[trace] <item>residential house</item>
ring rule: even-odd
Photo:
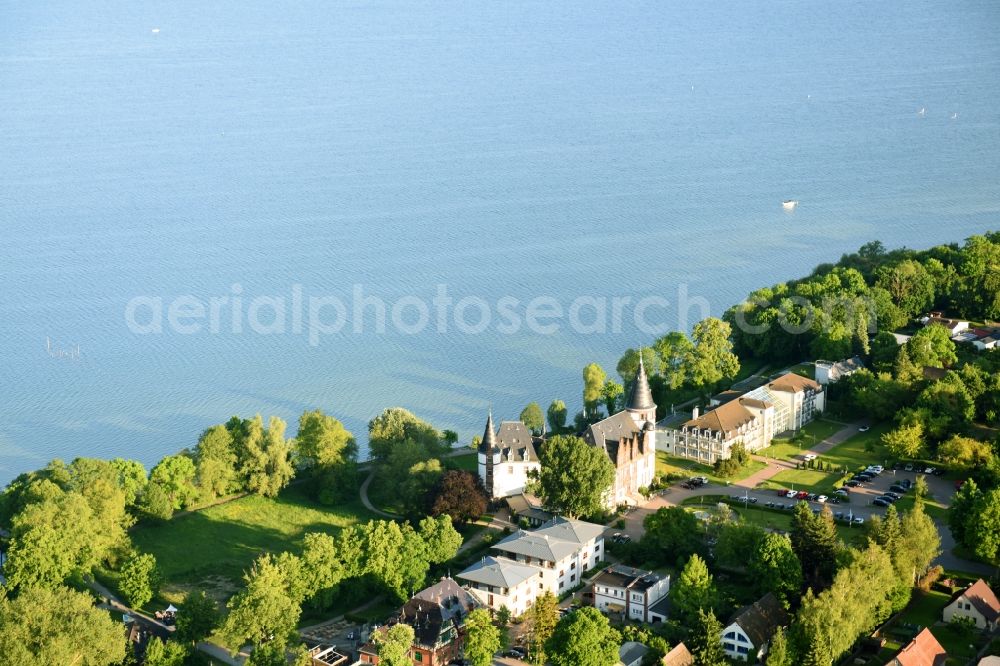
[[[943,666],[947,660],[947,653],[930,631],[926,627],[909,643],[902,648],[899,653],[886,663],[886,666]]]
[[[773,594],[769,593],[756,602],[741,609],[735,613],[730,622],[722,631],[722,644],[725,653],[729,658],[753,662],[760,659],[765,655],[770,641],[777,628],[787,625],[789,619],[785,610]]]
[[[682,641],[674,647],[665,655],[661,661],[661,666],[694,666],[694,657]]]
[[[467,582],[468,590],[487,607],[495,610],[505,605],[515,617],[522,615],[542,592],[548,591],[557,596],[580,584],[582,574],[604,560],[604,526],[557,517],[531,531],[519,530],[493,546],[496,555],[484,559],[458,574],[459,579]]]
[[[662,621],[666,618],[652,612],[655,605],[668,594],[670,585],[670,576],[616,564],[607,568],[592,579],[592,592],[595,607],[604,612],[613,612],[622,613],[624,618],[645,622]]]
[[[619,660],[617,666],[641,666],[644,657],[649,652],[649,648],[644,644],[634,641],[625,641],[619,648]]]
[[[537,527],[553,518],[553,514],[543,509],[541,500],[535,496],[525,493],[521,493],[506,498],[507,503],[511,513],[511,519],[516,522],[522,525],[526,523],[530,527]]]
[[[977,628],[988,630],[1000,629],[1000,603],[996,595],[982,578],[975,583],[956,595],[943,610],[943,620],[948,623],[958,618],[970,618],[974,621]]]
[[[483,437],[478,450],[478,472],[488,496],[492,499],[502,498],[523,493],[528,482],[530,472],[540,469],[540,463],[535,446],[541,440],[533,436],[528,428],[521,421],[503,421],[498,432],[494,432],[492,412],[488,417]]]
[[[949,332],[951,336],[955,336],[963,331],[968,330],[970,326],[969,322],[942,317],[939,313],[931,313],[930,317],[921,318],[921,321],[925,326],[938,325],[945,327]]]
[[[692,418],[678,427],[664,430],[663,449],[677,456],[696,460],[705,464],[713,464],[716,460],[728,458],[733,445],[740,443],[750,452],[769,446],[775,435],[788,430],[798,430],[825,409],[825,392],[819,383],[793,373],[787,373],[761,386],[722,403],[717,407],[703,414],[696,408],[692,411]]]
[[[850,375],[865,367],[861,357],[855,356],[849,359],[845,359],[835,362],[831,361],[819,360],[815,361],[815,381],[824,386],[831,383],[835,383],[841,379]]]
[[[443,666],[461,655],[464,621],[468,614],[480,605],[476,597],[451,578],[443,578],[440,582],[414,595],[390,620],[387,624],[376,631],[384,631],[396,624],[407,624],[413,628],[415,637],[408,656],[414,664],[421,666]],[[361,648],[361,662],[368,664],[378,664],[379,660],[374,644],[368,643]]]

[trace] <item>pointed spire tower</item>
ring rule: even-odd
[[[492,415],[492,409],[490,409],[482,440],[479,449],[479,459],[483,469],[482,478],[487,495],[492,499],[494,496],[494,467],[498,453]]]
[[[637,422],[646,422],[655,423],[656,419],[655,414],[656,406],[654,402],[646,373],[641,348],[639,354],[639,368],[635,379],[632,385],[626,409]]]

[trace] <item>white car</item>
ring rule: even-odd
[[[804,455],[804,459],[807,461],[812,461],[816,459],[818,455],[810,453]]]
[[[859,427],[859,432],[865,432],[869,431],[870,428],[871,427],[866,425],[864,426]]]
[[[797,496],[797,492],[793,490],[789,490],[785,493],[785,497],[791,499],[795,498]]]
[[[824,495],[820,495],[816,498],[816,502],[823,503],[827,502],[828,498],[828,497]]]

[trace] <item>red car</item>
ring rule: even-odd
[[[777,496],[785,497],[787,493],[787,490],[781,489],[780,489],[776,491]]]
[[[805,491],[801,491],[796,494],[796,499],[802,500],[807,498],[809,494],[809,493]]]

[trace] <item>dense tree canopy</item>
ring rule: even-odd
[[[616,662],[621,641],[620,633],[609,625],[608,618],[594,607],[583,607],[563,617],[558,623],[546,646],[546,651],[552,666],[607,666]]]
[[[579,437],[556,435],[547,441],[540,454],[541,468],[537,475],[537,493],[551,510],[574,517],[597,515],[604,510],[604,497],[613,484],[615,472],[614,465],[603,450],[589,445]]]

